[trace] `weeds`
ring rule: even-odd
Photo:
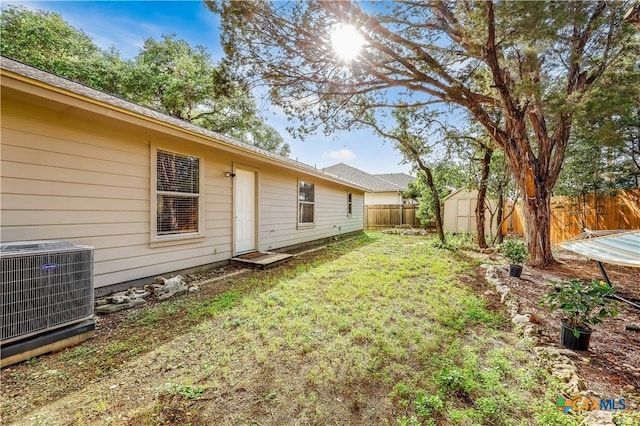
[[[206,390],[204,386],[182,385],[172,384],[166,392],[170,395],[179,395],[184,398],[191,400],[198,399],[204,394]]]
[[[241,293],[234,291],[229,291],[216,298],[194,303],[188,308],[188,312],[191,317],[196,320],[200,320],[207,317],[212,317],[223,311],[231,308],[237,304],[241,298]]]
[[[140,325],[151,326],[158,322],[160,319],[160,313],[156,312],[151,312],[136,321]]]
[[[454,252],[460,250],[473,249],[477,247],[475,235],[468,233],[451,233],[447,232],[445,235],[445,243],[443,243],[438,239],[435,238],[431,240],[433,248],[448,250]]]
[[[70,350],[64,352],[61,356],[65,359],[71,359],[84,358],[88,357],[92,355],[96,352],[96,348],[88,343],[84,345],[80,345],[75,347]]]
[[[440,413],[444,409],[445,405],[443,399],[438,395],[429,395],[422,393],[417,396],[415,403],[416,412],[419,417],[429,418]]]

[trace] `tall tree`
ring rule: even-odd
[[[466,186],[474,188],[478,191],[475,210],[477,243],[480,248],[488,248],[485,232],[487,218],[485,213],[490,206],[488,199],[488,194],[492,159],[495,151],[495,145],[483,129],[476,126],[470,126],[461,131],[457,129],[451,129],[446,132],[446,141],[455,147],[459,157],[463,158],[468,164],[470,172],[470,181]]]
[[[101,90],[113,93],[118,91],[120,87],[119,74],[126,65],[120,58],[118,52],[114,50],[105,51],[98,48],[87,34],[69,25],[60,15],[40,10],[32,11],[20,6],[10,6],[3,9],[0,15],[0,54],[52,73],[71,79]]]
[[[586,104],[585,110],[576,115],[571,138],[572,142],[567,149],[567,157],[553,194],[569,196],[569,210],[581,227],[586,226],[587,217],[595,214],[596,221],[594,226],[598,227],[598,220],[602,213],[598,207],[601,195],[613,195],[617,190],[639,187],[640,167],[640,88],[637,83],[640,72],[640,61],[636,59],[622,62],[601,77],[606,85],[593,92]]]
[[[233,79],[223,65],[214,63],[204,47],[191,47],[185,40],[176,40],[175,36],[165,36],[159,41],[147,39],[135,60],[123,60],[114,48],[107,50],[100,49],[86,33],[71,26],[58,14],[39,10],[33,11],[17,6],[7,6],[0,15],[0,53],[30,65],[158,110],[201,126],[236,138],[246,143],[286,156],[291,152],[289,147],[277,130],[265,123],[259,112],[249,87],[241,80]]]
[[[418,211],[417,213],[424,227],[433,222],[436,226],[436,231],[441,242],[446,243],[444,232],[441,227],[438,231],[438,215],[442,218],[443,203],[446,196],[450,194],[454,189],[463,187],[467,183],[468,177],[464,167],[451,160],[451,158],[441,158],[429,160],[424,158],[421,166],[418,171],[416,180],[410,183],[407,195],[411,197],[419,200]]]
[[[524,207],[531,264],[546,266],[553,262],[550,237],[550,196],[563,164],[575,114],[598,85],[601,75],[625,57],[638,54],[633,27],[622,22],[631,2],[459,2],[449,1],[369,3],[324,1],[290,2],[237,2],[229,0],[205,0],[209,7],[222,17],[222,39],[227,53],[247,75],[263,78],[270,84],[272,98],[288,112],[301,118],[301,132],[320,123],[326,124],[325,129],[348,128],[362,115],[406,106],[429,108],[435,103],[453,104],[464,108],[483,126],[499,148],[503,150],[519,186],[525,195]],[[338,57],[331,47],[331,37],[340,24],[350,24],[364,41],[364,49],[352,61]],[[503,118],[499,121],[494,120],[497,111]]]
[[[244,142],[287,156],[290,152],[289,146],[274,128],[268,126],[260,116],[249,87],[240,79],[232,77],[224,65],[216,64],[212,61],[211,56],[203,46],[192,47],[184,40],[180,40],[174,35],[164,35],[162,40],[146,39],[134,62],[134,67],[128,87],[128,97],[137,102],[150,106],[174,116],[212,130],[232,136]]]
[[[512,215],[515,208],[515,204],[519,197],[519,194],[515,187],[512,173],[506,160],[503,151],[495,151],[492,156],[490,176],[488,184],[488,192],[496,201],[495,210],[491,211],[494,218],[491,227],[493,231],[492,240],[492,245],[502,244],[504,237],[502,230],[503,223]],[[512,208],[505,212],[504,208],[507,201],[510,201]],[[495,228],[492,227],[495,223]]]
[[[410,163],[417,169],[424,178],[419,181],[424,184],[420,188],[425,188],[429,191],[421,196],[421,207],[418,212],[423,222],[434,221],[437,236],[444,245],[446,241],[444,232],[441,195],[441,182],[435,180],[429,158],[433,153],[432,136],[437,135],[439,130],[437,119],[437,113],[431,114],[421,114],[421,109],[409,108],[399,108],[390,113],[396,125],[393,129],[388,130],[376,120],[375,116],[368,114],[358,118],[357,123],[371,127],[380,136],[393,142],[395,146],[402,154],[406,162]],[[415,185],[411,193],[415,193],[417,187]]]
[[[640,84],[640,61],[636,58],[630,58],[607,72],[602,77],[604,85],[594,90],[587,102],[584,110],[576,115],[572,137],[573,142],[567,153],[567,163],[561,174],[559,184],[556,193],[567,195],[584,194],[594,191],[610,192],[615,190],[639,186],[640,168]]]

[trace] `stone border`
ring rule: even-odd
[[[140,287],[133,287],[101,297],[95,299],[95,304],[94,313],[99,314],[108,314],[146,304],[146,298],[155,294],[160,301],[189,292],[198,292],[200,286],[209,284],[249,272],[251,269],[243,268],[233,272],[212,278],[200,280],[195,280],[187,284],[182,275],[177,275],[168,279],[161,276],[157,277],[154,283]],[[328,245],[324,244],[293,254],[294,258],[306,254],[325,249]],[[345,241],[355,237],[353,236],[347,236],[342,239]]]
[[[200,286],[212,283],[248,272],[250,269],[241,269],[235,272],[204,280],[190,282],[188,285],[185,280],[181,275],[177,275],[171,278],[157,277],[155,283],[141,287],[132,287],[124,291],[117,292],[107,296],[95,300],[95,307],[94,312],[97,314],[108,314],[146,304],[146,298],[153,294],[157,296],[158,301],[163,301],[175,296],[187,293],[198,292]]]
[[[542,330],[531,319],[531,314],[521,311],[520,305],[512,293],[510,287],[502,281],[498,273],[498,268],[505,268],[505,266],[483,264],[479,266],[485,269],[485,279],[494,286],[507,310],[516,331],[529,343],[533,346],[533,351],[540,363],[555,377],[563,383],[563,391],[568,395],[600,400],[602,396],[589,389],[584,380],[578,376],[578,370],[575,363],[571,358],[578,358],[583,362],[589,362],[590,358],[581,356],[577,353],[568,349],[545,345],[541,338]],[[599,410],[585,412],[581,425],[596,426],[615,426],[613,419],[614,412]]]

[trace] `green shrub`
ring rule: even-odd
[[[500,250],[503,255],[510,260],[511,264],[518,265],[522,265],[529,257],[526,245],[523,241],[514,239],[506,239],[500,246]]]
[[[588,330],[593,326],[601,322],[604,318],[617,316],[616,302],[606,297],[613,295],[615,290],[603,281],[595,280],[584,282],[578,279],[573,279],[554,284],[550,292],[546,294],[540,302],[540,306],[547,306],[554,316],[559,312],[567,325],[571,327],[576,338],[580,335],[579,329]]]

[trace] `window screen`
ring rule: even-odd
[[[157,235],[185,234],[198,232],[200,194],[199,159],[195,157],[157,150]]]
[[[298,220],[299,224],[310,224],[314,222],[314,207],[315,199],[314,188],[314,184],[302,181],[299,181],[299,192],[298,215]]]

